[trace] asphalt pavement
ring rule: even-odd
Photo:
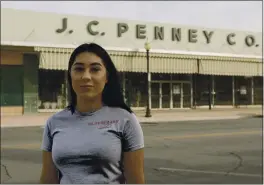
[[[263,184],[263,159],[262,154],[263,150],[262,135],[262,118],[247,118],[245,119],[209,121],[189,121],[170,123],[158,123],[142,124],[145,137],[145,174],[147,183],[182,184],[192,183],[199,184]],[[38,183],[41,167],[41,154],[40,147],[43,128],[37,127],[1,128],[1,183]]]

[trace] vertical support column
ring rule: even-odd
[[[208,83],[207,81],[208,85],[208,102],[209,110],[211,110],[212,106],[212,76],[210,75],[208,75],[208,80],[207,78]]]
[[[216,105],[215,104],[215,79],[213,75],[212,76],[212,106]]]
[[[194,74],[192,75],[193,77],[193,108],[196,109],[197,105],[197,82],[198,74]]]
[[[180,108],[183,108],[183,83],[180,83],[180,94],[181,92],[180,97]]]
[[[146,113],[145,117],[152,117],[151,114],[151,107],[150,109],[151,105],[151,76],[150,71],[149,56],[149,50],[150,48],[149,43],[146,42],[145,44],[145,48],[147,53],[146,52],[147,56],[146,55],[147,59],[147,67],[148,81],[147,86],[148,94],[147,92],[148,96],[148,99]]]
[[[173,109],[173,88],[172,90],[173,87],[172,80],[173,78],[171,73],[170,76],[170,109]]]
[[[234,108],[236,106],[235,97],[235,78],[236,77],[232,76],[232,103]]]
[[[162,83],[159,83],[159,108],[162,109]]]
[[[251,105],[254,105],[254,78],[252,75],[251,80]]]
[[[149,106],[151,110],[152,106],[151,95],[151,73],[149,73],[149,78],[148,76],[149,80],[149,91],[148,89],[149,93],[149,98],[148,96],[149,100]]]
[[[24,92],[24,98],[23,96],[24,104],[24,113],[34,113],[38,112],[38,103],[39,91],[38,93],[39,87],[38,89],[39,83],[39,74],[38,76],[39,68],[39,60],[36,54],[23,54],[23,65],[21,71],[16,71],[22,74],[23,76],[22,80],[22,84],[20,84],[19,83],[21,79],[18,79],[15,81],[19,84],[11,84],[15,86],[20,86],[23,88],[22,92]],[[16,73],[17,77],[19,78],[20,75]],[[11,100],[15,101],[14,99]],[[16,89],[19,90],[21,89]]]
[[[171,81],[170,84],[170,109],[174,108],[173,107],[173,90],[172,87],[173,89],[172,83]]]
[[[191,104],[191,108],[193,108],[193,75],[190,76],[191,81],[190,79],[191,83],[190,91],[191,97],[191,101],[190,99]]]

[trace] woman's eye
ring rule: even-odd
[[[100,68],[98,67],[93,67],[95,68],[91,68],[91,71],[95,72],[100,71]]]
[[[84,69],[81,67],[75,67],[74,70],[77,71],[82,71]]]

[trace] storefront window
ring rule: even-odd
[[[171,75],[169,74],[164,74],[156,73],[152,73],[151,76],[151,80],[154,81],[170,81],[171,79]]]
[[[151,83],[151,107],[154,108],[160,108],[160,83]]]
[[[40,99],[38,106],[39,109],[61,109],[65,107],[66,106],[65,79],[65,71],[51,70],[39,70],[39,101]]]
[[[233,104],[232,95],[232,76],[214,76],[214,93],[213,91],[214,99],[214,105],[231,105]]]
[[[209,77],[208,75],[196,75],[198,76],[194,76],[193,80],[194,84],[194,105],[201,106],[210,104],[209,103],[209,93],[208,89]]]
[[[188,74],[171,74],[172,78],[171,76],[172,80],[177,81],[191,81],[191,79],[192,75]]]
[[[125,91],[126,92],[125,95],[126,102],[129,106],[134,107],[145,107],[147,104],[147,74],[145,73],[126,73],[125,76],[126,80]]]
[[[263,77],[255,77],[253,78],[254,82],[254,104],[257,105],[262,105],[263,103]]]
[[[251,103],[251,77],[235,77],[235,102],[237,106],[242,105],[250,105]]]
[[[13,65],[1,65],[0,68],[0,106],[22,106],[23,104],[23,77],[23,66]]]
[[[166,74],[156,73],[152,73],[151,76],[151,80],[154,81],[172,81],[170,80],[177,81],[191,81],[191,75],[187,74]]]

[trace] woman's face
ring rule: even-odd
[[[81,97],[86,99],[90,99],[97,98],[101,96],[102,96],[102,92],[106,83],[107,83],[107,73],[106,68],[101,58],[94,54],[95,53],[87,52],[83,52],[76,56],[75,60],[71,68],[70,74],[71,76],[73,89],[78,97]]]

